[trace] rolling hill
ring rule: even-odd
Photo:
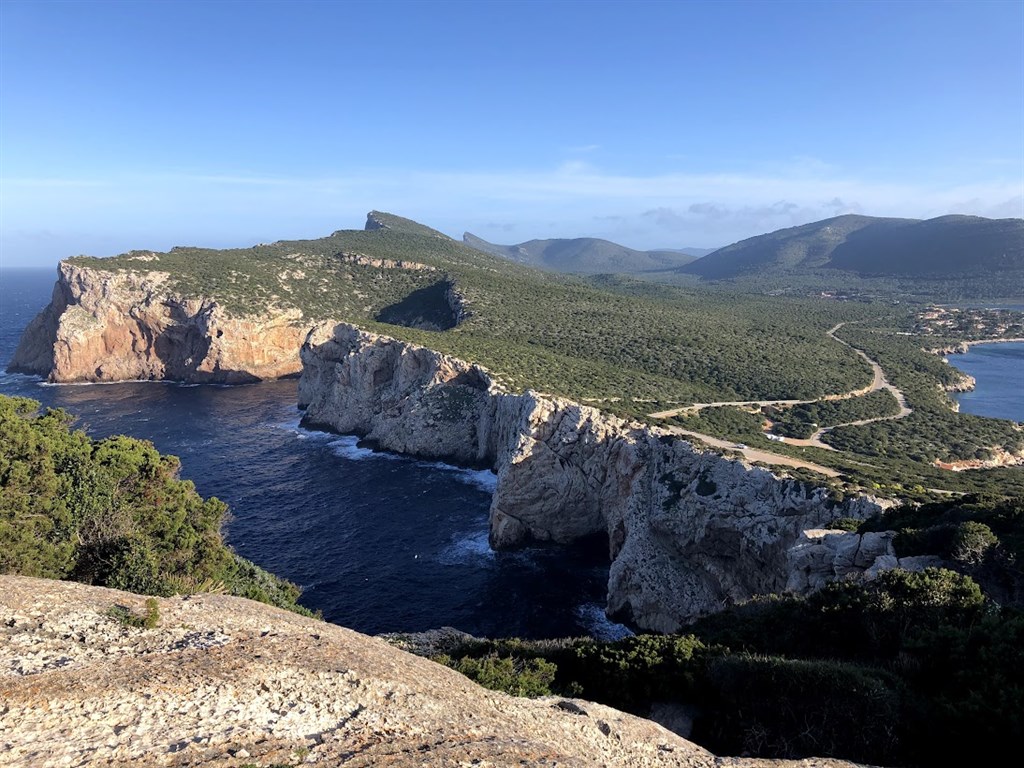
[[[477,250],[519,263],[553,271],[582,274],[618,273],[629,274],[674,269],[692,262],[708,250],[699,248],[700,253],[692,254],[670,249],[646,251],[635,250],[603,239],[586,238],[532,240],[514,245],[499,245],[488,242],[467,232],[462,239],[465,244]]]
[[[738,280],[811,276],[827,281],[841,281],[845,275],[869,279],[967,282],[973,284],[999,282],[1002,297],[1024,285],[1024,219],[987,219],[982,217],[954,215],[922,220],[845,215],[742,240],[681,268],[677,272],[712,280]]]

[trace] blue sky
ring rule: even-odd
[[[725,245],[737,239],[846,212],[924,218],[955,212],[1000,217],[1024,215],[1024,2],[1003,2],[413,2],[60,2],[0,0],[0,266],[44,265],[73,254],[107,255],[134,248],[166,249],[178,243],[223,246],[323,235],[340,228],[359,228],[374,207],[414,218],[457,237],[466,229],[494,242],[516,242],[536,237],[602,236],[638,248]]]

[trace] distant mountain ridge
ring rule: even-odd
[[[840,270],[868,278],[970,279],[997,273],[1024,274],[1024,219],[988,219],[975,216],[953,215],[924,220],[844,215],[750,238],[722,248],[693,263],[682,266],[678,271],[708,279],[752,278]]]
[[[598,238],[583,238],[532,240],[513,245],[500,245],[491,243],[468,232],[463,235],[463,242],[474,249],[515,262],[548,270],[581,274],[622,273],[631,274],[654,271],[676,269],[690,263],[703,254],[692,254],[672,249],[640,251]]]

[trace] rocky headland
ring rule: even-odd
[[[58,766],[289,766],[312,765],[381,766],[535,765],[711,768],[715,766],[849,766],[833,760],[780,761],[719,758],[654,723],[595,703],[557,698],[519,699],[480,688],[457,672],[346,629],[239,598],[213,594],[155,599],[154,627],[133,626],[123,618],[147,613],[146,598],[109,589],[26,577],[0,576],[0,762],[12,768],[50,768]]]
[[[297,352],[309,328],[301,324],[302,313],[294,309],[268,310],[257,316],[238,317],[227,313],[215,299],[182,295],[169,286],[169,276],[166,272],[100,271],[62,261],[50,304],[27,326],[8,370],[42,375],[52,382],[100,382],[130,380],[168,380],[201,383],[235,384],[294,375],[301,369]]]
[[[521,394],[507,392],[480,366],[350,325],[326,323],[313,328],[303,346],[299,398],[306,425],[361,435],[378,447],[416,456],[492,468],[498,477],[490,511],[490,541],[495,548],[514,547],[532,541],[570,542],[596,535],[607,537],[611,562],[608,592],[608,612],[643,629],[671,632],[695,618],[757,595],[795,588],[806,592],[828,579],[895,566],[890,546],[871,546],[850,562],[845,548],[825,548],[809,559],[800,547],[807,529],[827,529],[836,518],[865,519],[882,508],[883,502],[865,497],[836,499],[828,489],[727,458],[662,431],[629,422],[572,401],[528,391]]]

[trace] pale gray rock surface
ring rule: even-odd
[[[165,766],[321,765],[372,766],[621,766],[625,768],[798,765],[841,766],[848,763],[826,760],[792,762],[719,758],[650,721],[590,702],[554,698],[527,700],[485,690],[454,671],[349,630],[239,598],[213,594],[158,599],[159,623],[154,629],[129,628],[107,613],[116,604],[142,615],[146,598],[113,590],[61,582],[2,575],[0,579],[0,764],[14,768]]]
[[[785,588],[790,592],[803,593],[820,588],[830,581],[852,577],[874,578],[883,571],[901,567],[901,561],[896,558],[893,542],[895,535],[894,531],[874,532],[859,534],[842,530],[812,529],[805,530],[797,543],[789,551],[790,574]]]

